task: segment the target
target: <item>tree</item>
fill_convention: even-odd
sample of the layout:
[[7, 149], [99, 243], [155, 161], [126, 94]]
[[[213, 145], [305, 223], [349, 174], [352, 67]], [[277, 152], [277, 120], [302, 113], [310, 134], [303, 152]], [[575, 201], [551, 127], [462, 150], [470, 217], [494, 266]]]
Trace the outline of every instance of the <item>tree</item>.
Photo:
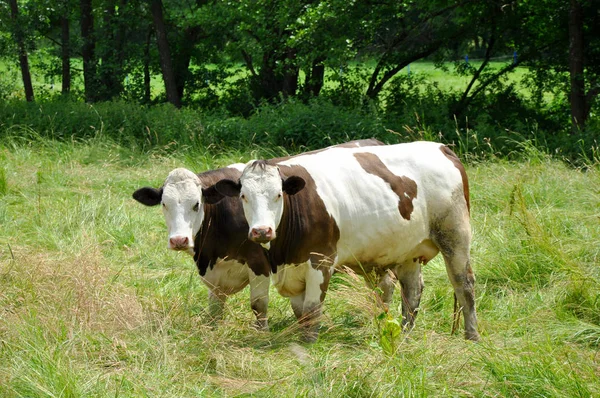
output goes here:
[[163, 6], [161, 0], [152, 0], [151, 7], [160, 59], [161, 68], [167, 97], [168, 101], [178, 108], [181, 107], [181, 99], [178, 93], [175, 76], [167, 34], [163, 16]]
[[569, 58], [570, 90], [570, 102], [572, 126], [572, 132], [576, 133], [578, 129], [583, 128], [589, 113], [586, 103], [585, 80], [584, 57], [584, 20], [582, 3], [578, 0], [570, 0], [568, 29], [569, 39]]
[[68, 10], [65, 10], [61, 18], [61, 50], [62, 80], [61, 78], [62, 86], [61, 91], [63, 95], [70, 93], [71, 89], [71, 71], [70, 60], [71, 56], [70, 25], [70, 19], [68, 16]]
[[29, 103], [34, 100], [34, 95], [31, 77], [25, 40], [22, 23], [19, 17], [19, 10], [17, 0], [9, 0], [11, 11], [11, 18], [13, 22], [13, 35], [18, 48], [19, 56], [19, 60], [26, 99]]
[[85, 99], [89, 102], [96, 102], [98, 92], [97, 71], [97, 62], [95, 52], [96, 41], [94, 35], [94, 18], [92, 10], [92, 0], [80, 0], [80, 7], [81, 17], [80, 21], [81, 35], [83, 42], [81, 52], [83, 64]]
[[102, 39], [97, 41], [98, 47], [98, 57], [101, 61], [97, 69], [99, 84], [99, 91], [98, 100], [109, 100], [119, 96], [123, 90], [124, 69], [126, 40], [128, 30], [128, 26], [133, 25], [125, 16], [128, 0], [105, 0], [103, 6], [102, 21], [102, 25], [96, 29]]

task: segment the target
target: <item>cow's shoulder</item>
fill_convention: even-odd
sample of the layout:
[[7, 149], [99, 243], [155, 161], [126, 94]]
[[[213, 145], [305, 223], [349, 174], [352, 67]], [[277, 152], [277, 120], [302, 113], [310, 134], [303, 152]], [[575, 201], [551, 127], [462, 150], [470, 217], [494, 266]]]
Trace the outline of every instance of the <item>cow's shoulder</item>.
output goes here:
[[269, 254], [275, 265], [301, 263], [311, 259], [315, 261], [331, 261], [335, 252], [336, 245], [340, 237], [340, 231], [335, 219], [331, 215], [324, 202], [318, 192], [316, 184], [310, 172], [301, 165], [279, 163], [279, 171], [283, 179], [292, 176], [301, 177], [305, 182], [304, 188], [295, 194], [284, 196], [285, 204], [281, 222], [278, 229], [278, 235], [287, 237], [272, 244]]

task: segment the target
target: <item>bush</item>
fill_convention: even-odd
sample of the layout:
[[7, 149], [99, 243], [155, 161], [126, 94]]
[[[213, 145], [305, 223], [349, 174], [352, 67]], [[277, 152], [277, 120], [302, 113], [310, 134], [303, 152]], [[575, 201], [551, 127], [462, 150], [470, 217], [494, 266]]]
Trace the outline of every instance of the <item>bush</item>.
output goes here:
[[[293, 99], [281, 99], [278, 103], [264, 104], [252, 110], [239, 108], [249, 93], [231, 91], [225, 96], [235, 114], [224, 108], [208, 112], [189, 107], [177, 109], [169, 104], [147, 106], [121, 100], [99, 103], [93, 105], [62, 98], [31, 103], [15, 100], [0, 102], [0, 138], [30, 140], [39, 137], [67, 141], [102, 137], [141, 151], [160, 149], [207, 148], [220, 151], [227, 149], [245, 149], [253, 145], [260, 147], [282, 147], [289, 151], [315, 149], [353, 139], [376, 138], [388, 143], [404, 142], [416, 140], [434, 140], [453, 145], [455, 151], [464, 158], [496, 156], [511, 156], [522, 151], [522, 143], [532, 142], [541, 150], [592, 164], [598, 161], [599, 150], [596, 135], [598, 119], [591, 117], [587, 129], [575, 137], [568, 133], [568, 123], [558, 123], [561, 118], [549, 113], [538, 114], [529, 102], [515, 92], [512, 86], [501, 87], [472, 102], [461, 117], [453, 117], [452, 110], [457, 102], [458, 94], [445, 92], [433, 84], [427, 84], [417, 76], [402, 76], [395, 79], [380, 103], [368, 103], [341, 105], [325, 97], [312, 99], [305, 102]], [[249, 114], [239, 117], [240, 112]]]

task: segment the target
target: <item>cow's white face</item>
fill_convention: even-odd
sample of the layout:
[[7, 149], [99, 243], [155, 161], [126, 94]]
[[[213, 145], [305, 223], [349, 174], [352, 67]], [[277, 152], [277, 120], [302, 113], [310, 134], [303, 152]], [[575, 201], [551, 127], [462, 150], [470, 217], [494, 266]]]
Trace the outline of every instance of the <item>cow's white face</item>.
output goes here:
[[175, 169], [178, 171], [184, 171], [190, 173], [184, 173], [174, 176], [172, 172], [164, 185], [161, 204], [163, 213], [168, 231], [168, 245], [169, 249], [178, 250], [184, 250], [193, 254], [194, 242], [194, 238], [198, 232], [204, 219], [204, 211], [199, 178], [188, 170], [182, 169]]
[[304, 187], [304, 179], [295, 176], [283, 179], [277, 166], [267, 164], [263, 161], [249, 162], [243, 172], [239, 182], [234, 182], [230, 180], [223, 180], [217, 183], [216, 187], [219, 192], [228, 196], [239, 196], [242, 202], [245, 217], [249, 226], [248, 238], [257, 243], [266, 244], [276, 238], [276, 231], [281, 221], [284, 208], [284, 192], [290, 195], [297, 193]]
[[134, 198], [145, 205], [152, 206], [161, 204], [168, 231], [168, 248], [174, 250], [185, 251], [193, 255], [194, 247], [194, 238], [198, 232], [204, 219], [203, 197], [199, 179], [197, 175], [187, 169], [177, 168], [170, 173], [161, 189], [147, 188], [141, 188], [134, 193]]
[[259, 243], [266, 243], [276, 238], [276, 231], [282, 218], [284, 204], [283, 195], [282, 179], [276, 166], [260, 165], [249, 165], [244, 171], [240, 179], [241, 188], [240, 193], [240, 198], [242, 201], [244, 213], [249, 226], [249, 239]]

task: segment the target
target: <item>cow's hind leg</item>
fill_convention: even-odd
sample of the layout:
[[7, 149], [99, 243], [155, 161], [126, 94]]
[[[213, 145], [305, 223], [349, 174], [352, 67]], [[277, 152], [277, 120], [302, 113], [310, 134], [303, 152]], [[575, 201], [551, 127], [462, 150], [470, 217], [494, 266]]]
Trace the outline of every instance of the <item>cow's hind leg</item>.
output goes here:
[[468, 217], [464, 217], [457, 222], [452, 222], [451, 217], [447, 217], [443, 222], [439, 223], [437, 227], [433, 232], [434, 241], [439, 248], [444, 258], [446, 266], [447, 273], [454, 288], [455, 295], [464, 316], [465, 332], [465, 338], [470, 340], [479, 341], [479, 334], [477, 330], [477, 318], [475, 306], [475, 301], [474, 288], [475, 278], [470, 263], [470, 250], [471, 232]]
[[393, 277], [388, 270], [381, 275], [379, 280], [378, 287], [381, 291], [381, 299], [386, 309], [388, 309], [391, 304], [393, 299], [393, 295], [395, 288]]
[[421, 265], [418, 259], [411, 259], [411, 260], [402, 264], [396, 268], [396, 274], [401, 285], [402, 303], [402, 316], [403, 320], [402, 325], [405, 330], [412, 328], [414, 325], [414, 321], [419, 309], [420, 301], [424, 285], [421, 270]]
[[[382, 305], [385, 311], [387, 311], [392, 302], [395, 286], [394, 281], [392, 276], [388, 270], [384, 270], [382, 273], [378, 273], [375, 275], [365, 275], [365, 281], [369, 289], [373, 290], [378, 289], [377, 293], [377, 297], [378, 305]], [[377, 281], [377, 285], [375, 285], [375, 278]]]

